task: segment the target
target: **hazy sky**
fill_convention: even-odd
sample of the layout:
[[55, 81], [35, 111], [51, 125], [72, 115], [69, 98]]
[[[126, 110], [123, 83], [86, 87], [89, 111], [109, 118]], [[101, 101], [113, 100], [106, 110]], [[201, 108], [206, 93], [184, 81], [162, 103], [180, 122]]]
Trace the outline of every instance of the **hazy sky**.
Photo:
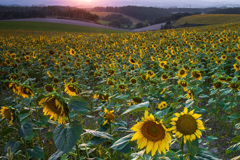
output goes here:
[[240, 6], [240, 0], [0, 0], [0, 4], [3, 5], [9, 5], [13, 4], [22, 5], [58, 5], [79, 6], [108, 6], [121, 6], [132, 5], [143, 6], [164, 7], [212, 7], [217, 6], [215, 7], [228, 6], [233, 7]]

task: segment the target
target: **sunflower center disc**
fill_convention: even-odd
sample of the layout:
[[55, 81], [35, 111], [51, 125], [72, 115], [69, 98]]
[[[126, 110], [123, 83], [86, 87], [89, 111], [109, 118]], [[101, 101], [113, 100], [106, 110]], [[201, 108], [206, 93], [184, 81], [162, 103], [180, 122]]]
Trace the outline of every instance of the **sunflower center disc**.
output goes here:
[[111, 113], [107, 113], [105, 116], [105, 119], [108, 120], [114, 120], [115, 116]]
[[75, 92], [76, 91], [74, 87], [71, 85], [68, 86], [68, 87], [71, 92]]
[[178, 131], [184, 135], [189, 135], [194, 134], [197, 129], [197, 124], [196, 120], [190, 115], [186, 114], [181, 116], [180, 116], [178, 120], [176, 122], [176, 127]]
[[164, 139], [165, 135], [165, 131], [161, 124], [156, 124], [156, 123], [152, 121], [148, 121], [144, 123], [141, 129], [141, 131], [143, 135], [146, 139], [154, 142], [159, 141], [163, 139]]
[[6, 118], [7, 119], [10, 121], [11, 119], [11, 114], [9, 109], [7, 109], [4, 111], [4, 115]]
[[180, 72], [181, 75], [184, 75], [185, 73], [184, 69], [183, 71], [182, 69]]
[[52, 98], [49, 100], [47, 100], [46, 104], [49, 110], [50, 110], [58, 115], [62, 114], [61, 113], [61, 108], [60, 108], [57, 106], [55, 100], [56, 102], [56, 98], [54, 98], [56, 97]]

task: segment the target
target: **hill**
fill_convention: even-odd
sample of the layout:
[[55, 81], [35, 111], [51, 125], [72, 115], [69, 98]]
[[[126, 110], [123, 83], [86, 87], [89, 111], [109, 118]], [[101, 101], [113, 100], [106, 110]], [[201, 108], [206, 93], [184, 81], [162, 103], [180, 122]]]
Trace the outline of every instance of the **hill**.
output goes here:
[[124, 31], [110, 29], [100, 28], [96, 28], [88, 26], [84, 26], [65, 24], [55, 23], [39, 22], [21, 21], [0, 21], [0, 30], [20, 30], [39, 31], [48, 31], [67, 32], [71, 32], [98, 33], [120, 33]]
[[100, 19], [110, 15], [113, 14], [117, 14], [121, 15], [126, 18], [130, 19], [133, 23], [134, 24], [141, 22], [141, 21], [137, 19], [122, 13], [108, 12], [91, 12], [91, 13], [99, 16], [100, 18]]
[[189, 16], [181, 18], [174, 23], [173, 26], [178, 26], [186, 24], [198, 24], [202, 25], [204, 24], [208, 25], [213, 24], [220, 24], [233, 23], [240, 22], [240, 14], [205, 14], [203, 15], [197, 15]]

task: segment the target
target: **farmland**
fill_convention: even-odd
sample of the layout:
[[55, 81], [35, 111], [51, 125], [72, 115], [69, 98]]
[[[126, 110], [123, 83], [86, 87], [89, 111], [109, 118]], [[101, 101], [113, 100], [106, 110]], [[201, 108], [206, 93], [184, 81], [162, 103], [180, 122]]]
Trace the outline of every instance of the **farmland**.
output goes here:
[[189, 16], [181, 18], [174, 23], [173, 25], [176, 26], [182, 25], [186, 23], [191, 24], [200, 24], [211, 25], [220, 24], [235, 23], [239, 23], [240, 21], [240, 15], [238, 14], [206, 14], [202, 15], [197, 15]]
[[[109, 31], [80, 27], [84, 32], [70, 27], [74, 26], [61, 26], [57, 29], [37, 28], [20, 28], [24, 25], [11, 28], [7, 22], [0, 22], [0, 44], [0, 76], [1, 80], [0, 105], [1, 124], [0, 129], [0, 152], [1, 158], [16, 159], [76, 159], [137, 159], [166, 158], [179, 160], [184, 159], [230, 159], [239, 155], [240, 145], [239, 137], [240, 99], [239, 85], [240, 81], [240, 30], [239, 23], [170, 30], [146, 32], [135, 32], [113, 33]], [[40, 23], [33, 23], [34, 27]], [[41, 23], [44, 26], [49, 24]]]

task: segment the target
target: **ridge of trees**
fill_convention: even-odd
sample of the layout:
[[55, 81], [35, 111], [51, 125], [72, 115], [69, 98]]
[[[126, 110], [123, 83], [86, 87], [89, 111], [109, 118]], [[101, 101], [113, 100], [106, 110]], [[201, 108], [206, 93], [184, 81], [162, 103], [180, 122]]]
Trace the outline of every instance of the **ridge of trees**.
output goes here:
[[30, 18], [41, 18], [50, 17], [65, 18], [82, 20], [87, 21], [97, 21], [99, 18], [99, 16], [95, 14], [93, 14], [83, 9], [76, 8], [72, 7], [64, 6], [49, 6], [45, 7], [35, 6], [28, 7], [18, 6], [0, 6], [0, 18], [1, 20], [8, 19]]
[[208, 14], [240, 14], [240, 7], [235, 7], [237, 8], [232, 8], [218, 9], [208, 12]]

